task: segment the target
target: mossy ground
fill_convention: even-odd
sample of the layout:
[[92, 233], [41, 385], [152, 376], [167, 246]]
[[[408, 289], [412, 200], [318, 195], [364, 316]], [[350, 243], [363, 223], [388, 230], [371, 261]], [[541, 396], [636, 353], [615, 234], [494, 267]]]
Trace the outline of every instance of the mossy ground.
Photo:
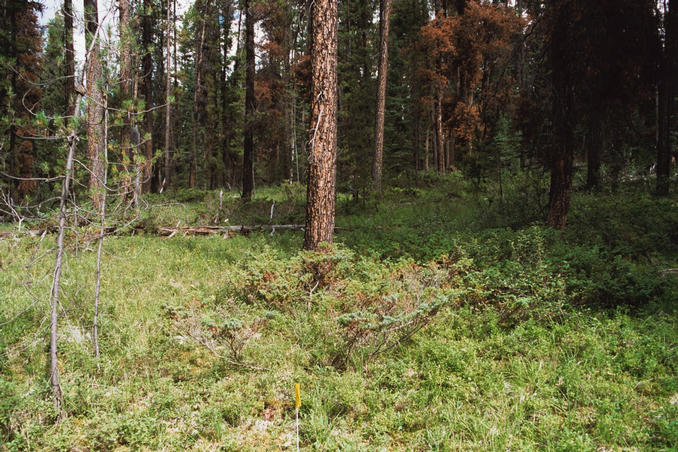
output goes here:
[[[677, 200], [656, 200], [646, 195], [575, 195], [570, 229], [557, 233], [534, 222], [534, 211], [515, 198], [499, 203], [471, 193], [453, 177], [432, 188], [392, 189], [378, 199], [356, 207], [348, 198], [340, 198], [337, 245], [325, 255], [300, 252], [302, 233], [252, 234], [248, 236], [159, 238], [151, 234], [107, 237], [104, 246], [101, 312], [101, 359], [92, 357], [91, 332], [96, 246], [71, 235], [63, 276], [59, 355], [66, 417], [56, 425], [46, 375], [49, 288], [54, 255], [32, 260], [53, 247], [53, 237], [0, 239], [0, 450], [292, 450], [295, 443], [294, 382], [302, 383], [301, 446], [306, 450], [672, 450], [678, 443], [678, 299], [676, 280], [660, 271], [677, 263]], [[235, 198], [227, 204], [229, 222], [266, 222], [274, 199], [282, 222], [297, 222], [303, 214], [300, 190], [267, 189], [245, 213]], [[159, 207], [142, 221], [155, 224], [184, 215], [184, 224], [212, 218], [217, 193], [199, 193], [182, 204]]]

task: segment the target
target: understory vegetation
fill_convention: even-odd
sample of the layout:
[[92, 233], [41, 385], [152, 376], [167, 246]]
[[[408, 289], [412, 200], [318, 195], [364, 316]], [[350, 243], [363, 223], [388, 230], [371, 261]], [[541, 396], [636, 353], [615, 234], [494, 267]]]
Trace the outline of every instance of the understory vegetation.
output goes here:
[[[300, 438], [304, 450], [672, 450], [678, 442], [678, 277], [669, 270], [678, 267], [678, 199], [656, 199], [624, 184], [619, 194], [575, 192], [568, 228], [559, 232], [542, 225], [544, 201], [530, 195], [527, 180], [506, 181], [502, 197], [479, 191], [459, 177], [426, 175], [391, 187], [375, 198], [354, 200], [350, 195], [338, 195], [336, 244], [320, 252], [301, 251], [301, 231], [271, 231], [227, 235], [158, 237], [157, 226], [291, 224], [303, 221], [304, 190], [296, 185], [261, 189], [247, 206], [231, 193], [191, 190], [145, 197], [149, 205], [135, 222], [105, 238], [99, 330], [101, 358], [94, 358], [91, 341], [96, 255], [96, 229], [79, 228], [69, 231], [63, 272], [59, 353], [66, 416], [57, 424], [47, 376], [48, 296], [53, 268], [54, 236], [9, 235], [0, 241], [0, 450], [278, 450], [295, 448], [294, 383], [301, 383]], [[127, 224], [125, 219], [110, 219], [111, 225]]]

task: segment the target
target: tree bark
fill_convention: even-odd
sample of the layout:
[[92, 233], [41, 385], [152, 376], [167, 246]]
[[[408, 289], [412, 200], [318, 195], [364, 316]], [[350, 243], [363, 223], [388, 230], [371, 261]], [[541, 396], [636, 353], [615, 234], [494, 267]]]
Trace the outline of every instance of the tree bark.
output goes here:
[[254, 186], [254, 170], [253, 166], [254, 156], [254, 147], [253, 124], [255, 109], [255, 90], [254, 92], [255, 62], [254, 33], [254, 19], [249, 0], [245, 0], [245, 53], [246, 51], [245, 110], [244, 144], [242, 184], [243, 186], [242, 198], [247, 201], [251, 199]]
[[376, 115], [375, 146], [373, 160], [373, 182], [375, 191], [381, 191], [382, 185], [383, 159], [384, 131], [386, 92], [386, 88], [388, 65], [388, 43], [390, 23], [391, 4], [391, 0], [381, 0], [380, 11], [380, 48], [378, 72], [377, 106]]
[[87, 45], [90, 50], [86, 59], [87, 107], [87, 123], [89, 172], [89, 181], [90, 197], [93, 206], [97, 211], [100, 207], [102, 197], [104, 170], [103, 154], [105, 148], [103, 128], [103, 98], [101, 88], [102, 67], [99, 55], [99, 46], [97, 33], [98, 23], [97, 0], [84, 0]]
[[307, 191], [306, 224], [304, 239], [304, 249], [316, 250], [322, 242], [332, 242], [333, 238], [335, 207], [337, 133], [337, 2], [333, 0], [315, 0], [312, 7], [312, 48], [311, 52], [312, 78], [311, 116], [308, 184]]

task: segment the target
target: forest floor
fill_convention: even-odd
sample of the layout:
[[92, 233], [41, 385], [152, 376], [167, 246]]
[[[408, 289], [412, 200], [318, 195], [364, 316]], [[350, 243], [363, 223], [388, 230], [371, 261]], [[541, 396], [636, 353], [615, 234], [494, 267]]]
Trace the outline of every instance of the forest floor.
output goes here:
[[152, 196], [133, 229], [107, 237], [104, 244], [100, 329], [101, 358], [93, 358], [91, 340], [96, 256], [95, 227], [70, 231], [63, 275], [59, 355], [66, 417], [56, 424], [47, 378], [48, 299], [53, 263], [54, 237], [7, 236], [0, 240], [0, 450], [295, 450], [294, 383], [301, 383], [300, 440], [302, 450], [573, 450], [675, 450], [678, 439], [678, 277], [665, 270], [678, 267], [678, 198], [655, 199], [639, 188], [623, 187], [615, 194], [574, 193], [569, 228], [556, 232], [540, 224], [544, 199], [532, 196], [529, 181], [514, 181], [501, 201], [451, 177], [418, 181], [417, 188], [389, 188], [380, 198], [358, 203], [339, 195], [336, 244], [325, 253], [301, 252], [302, 231], [255, 232], [248, 235], [160, 237], [153, 233], [157, 226], [223, 224], [294, 224], [303, 222], [303, 189], [297, 185], [260, 190], [253, 202], [245, 206], [230, 193], [186, 191], [169, 196]]

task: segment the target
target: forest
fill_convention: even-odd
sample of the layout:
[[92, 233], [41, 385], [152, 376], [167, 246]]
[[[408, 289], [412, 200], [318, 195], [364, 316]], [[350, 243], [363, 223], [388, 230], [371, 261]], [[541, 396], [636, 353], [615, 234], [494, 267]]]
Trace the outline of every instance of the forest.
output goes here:
[[264, 450], [431, 451], [471, 450], [600, 451], [675, 450], [678, 443], [678, 1], [667, 0], [0, 0], [0, 451]]

